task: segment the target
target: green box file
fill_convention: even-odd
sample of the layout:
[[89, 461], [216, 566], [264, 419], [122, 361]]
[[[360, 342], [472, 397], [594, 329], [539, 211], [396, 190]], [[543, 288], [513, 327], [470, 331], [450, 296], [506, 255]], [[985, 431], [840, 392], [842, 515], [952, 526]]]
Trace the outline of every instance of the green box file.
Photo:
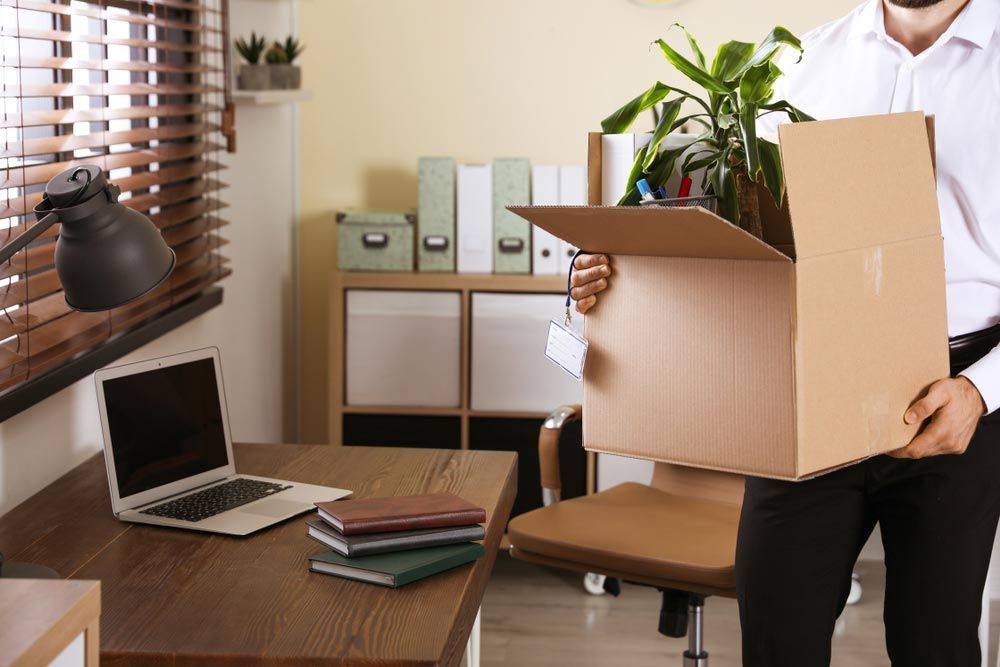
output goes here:
[[494, 243], [493, 253], [495, 273], [516, 273], [527, 274], [531, 272], [531, 226], [527, 221], [507, 210], [506, 206], [530, 204], [531, 199], [530, 194], [530, 165], [527, 159], [497, 159], [493, 166], [493, 209]]
[[412, 213], [398, 213], [359, 211], [337, 213], [338, 234], [338, 268], [343, 271], [414, 271], [414, 245], [416, 216]]
[[419, 271], [432, 272], [455, 272], [455, 244], [456, 214], [455, 189], [456, 169], [454, 159], [445, 157], [425, 157], [418, 160], [418, 185], [417, 259]]

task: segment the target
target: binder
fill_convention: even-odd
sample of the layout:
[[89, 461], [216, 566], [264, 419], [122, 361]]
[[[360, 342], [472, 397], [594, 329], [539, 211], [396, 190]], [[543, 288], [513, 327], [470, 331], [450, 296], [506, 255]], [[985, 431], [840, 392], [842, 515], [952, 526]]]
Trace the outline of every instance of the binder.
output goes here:
[[[560, 166], [559, 171], [559, 204], [565, 206], [587, 206], [587, 188], [585, 168], [581, 166]], [[567, 275], [570, 262], [578, 249], [565, 241], [560, 241], [560, 257], [558, 271], [561, 275]]]
[[519, 205], [528, 205], [530, 201], [530, 166], [527, 159], [498, 159], [493, 163], [493, 270], [497, 273], [509, 273], [526, 274], [531, 272], [531, 225], [521, 217], [507, 210], [506, 206]]
[[455, 268], [455, 163], [451, 157], [423, 157], [418, 162], [417, 264], [420, 271], [453, 272]]
[[456, 216], [458, 243], [457, 268], [459, 272], [482, 273], [489, 273], [493, 271], [492, 166], [488, 164], [460, 164], [457, 168], [456, 177], [457, 191]]
[[[532, 225], [532, 265], [533, 273], [537, 275], [555, 275], [559, 273], [560, 263], [561, 241], [548, 232]], [[560, 204], [559, 193], [559, 166], [533, 166], [532, 171], [532, 180], [531, 185], [532, 205], [556, 205]]]
[[650, 142], [652, 137], [649, 132], [639, 134], [606, 134], [601, 137], [602, 146], [601, 161], [602, 204], [606, 206], [615, 206], [625, 193], [625, 186], [635, 160], [636, 153]]

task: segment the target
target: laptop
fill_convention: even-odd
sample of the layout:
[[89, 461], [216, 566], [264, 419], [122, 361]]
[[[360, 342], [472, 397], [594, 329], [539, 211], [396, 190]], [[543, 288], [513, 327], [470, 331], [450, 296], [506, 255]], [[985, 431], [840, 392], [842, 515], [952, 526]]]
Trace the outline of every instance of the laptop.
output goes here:
[[312, 509], [315, 502], [333, 501], [350, 495], [348, 490], [236, 473], [218, 348], [209, 348], [97, 371], [95, 377], [113, 512], [120, 520], [234, 535], [246, 535]]

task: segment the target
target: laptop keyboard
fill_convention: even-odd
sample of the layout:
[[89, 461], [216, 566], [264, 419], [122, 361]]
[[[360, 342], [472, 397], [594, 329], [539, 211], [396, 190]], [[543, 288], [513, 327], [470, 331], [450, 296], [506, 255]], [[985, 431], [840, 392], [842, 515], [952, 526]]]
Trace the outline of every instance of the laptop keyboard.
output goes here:
[[288, 485], [243, 478], [238, 478], [144, 510], [139, 513], [192, 522], [196, 522], [293, 487]]

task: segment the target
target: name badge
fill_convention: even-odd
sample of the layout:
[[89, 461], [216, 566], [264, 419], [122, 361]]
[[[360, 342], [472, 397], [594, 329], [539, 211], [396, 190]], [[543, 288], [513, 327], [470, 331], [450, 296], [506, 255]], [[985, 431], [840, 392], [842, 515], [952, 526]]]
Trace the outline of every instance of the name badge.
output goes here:
[[567, 373], [578, 381], [583, 380], [583, 374], [589, 342], [585, 339], [555, 320], [550, 320], [547, 340], [545, 348], [545, 356]]

